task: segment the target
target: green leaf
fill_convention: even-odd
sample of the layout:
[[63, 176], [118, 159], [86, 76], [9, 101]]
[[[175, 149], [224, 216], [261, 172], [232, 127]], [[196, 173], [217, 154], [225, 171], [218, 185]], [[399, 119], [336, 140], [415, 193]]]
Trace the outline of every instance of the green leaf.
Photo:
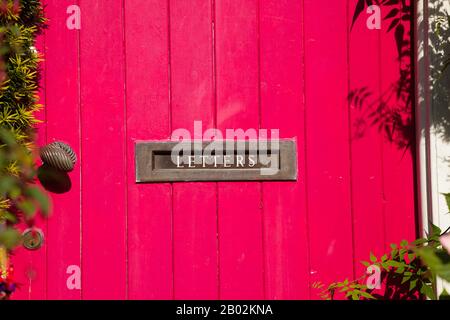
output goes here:
[[376, 300], [376, 298], [372, 295], [369, 293], [364, 291], [360, 291], [360, 295], [368, 299], [372, 300]]
[[410, 281], [409, 291], [412, 291], [416, 289], [418, 280], [417, 278]]
[[398, 255], [400, 256], [398, 257], [400, 261], [404, 261], [405, 253], [406, 255], [407, 251], [406, 249], [400, 249]]
[[440, 250], [425, 247], [420, 250], [418, 250], [418, 254], [422, 260], [434, 274], [449, 282], [450, 282], [450, 255], [444, 250], [438, 249]]
[[36, 187], [31, 187], [26, 190], [25, 194], [30, 197], [37, 201], [41, 210], [44, 215], [47, 215], [49, 212], [49, 201], [46, 195], [42, 193], [40, 189]]
[[16, 216], [17, 215], [15, 215], [8, 211], [3, 211], [1, 214], [2, 218], [3, 218], [9, 222], [13, 224], [16, 224], [18, 220]]
[[444, 289], [442, 293], [440, 294], [439, 299], [440, 300], [450, 300], [450, 296], [446, 290]]
[[407, 255], [409, 262], [415, 261], [414, 260], [416, 257], [417, 256], [413, 253], [410, 253]]
[[395, 272], [395, 273], [400, 274], [402, 274], [404, 271], [404, 267], [399, 267]]
[[10, 192], [8, 191], [12, 189], [11, 188], [15, 186], [15, 179], [11, 176], [3, 176], [0, 180], [0, 195], [4, 196], [6, 194]]
[[370, 261], [373, 263], [377, 262], [377, 258], [371, 251], [370, 256]]
[[431, 237], [436, 236], [440, 236], [442, 231], [439, 227], [433, 224], [431, 225], [432, 229]]
[[365, 267], [369, 267], [371, 264], [369, 262], [365, 261], [361, 261], [361, 264], [365, 266]]
[[404, 276], [401, 282], [401, 284], [403, 284], [407, 282], [411, 279], [411, 276]]
[[9, 191], [9, 197], [14, 200], [16, 200], [22, 195], [21, 190], [20, 188], [15, 185], [11, 187]]
[[4, 230], [0, 231], [0, 244], [8, 249], [12, 249], [20, 243], [21, 235], [16, 229], [9, 227]]
[[1, 128], [0, 131], [0, 138], [1, 142], [12, 147], [16, 146], [17, 144], [17, 143], [12, 133], [8, 130], [4, 128]]
[[432, 287], [430, 286], [432, 285], [428, 285], [422, 282], [421, 284], [420, 293], [421, 293], [432, 300], [436, 300], [436, 296]]
[[393, 249], [391, 252], [391, 256], [393, 260], [395, 257], [397, 257], [398, 253], [398, 250], [397, 249]]
[[446, 193], [442, 194], [444, 195], [446, 202], [448, 211], [450, 211], [450, 193]]
[[387, 265], [391, 267], [398, 268], [405, 268], [403, 267], [408, 266], [404, 263], [393, 260], [390, 260], [386, 262]]
[[356, 289], [355, 291], [352, 291], [351, 298], [352, 296], [352, 300], [359, 300], [360, 298], [359, 293]]
[[30, 201], [25, 200], [17, 204], [18, 207], [24, 214], [28, 219], [33, 218], [36, 212], [36, 208], [34, 204]]
[[424, 238], [418, 238], [420, 239], [416, 239], [413, 243], [414, 245], [419, 246], [424, 244], [428, 242], [428, 240]]

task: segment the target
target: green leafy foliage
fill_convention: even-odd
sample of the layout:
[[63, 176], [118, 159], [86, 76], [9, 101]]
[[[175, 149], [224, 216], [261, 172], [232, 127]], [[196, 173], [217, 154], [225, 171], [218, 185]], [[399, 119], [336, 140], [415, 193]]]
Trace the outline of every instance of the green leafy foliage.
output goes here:
[[38, 97], [37, 93], [39, 80], [39, 65], [41, 58], [35, 47], [35, 39], [45, 26], [45, 20], [40, 0], [0, 0], [0, 35], [2, 51], [2, 62], [0, 94], [0, 126], [10, 129], [17, 141], [31, 148], [33, 139], [33, 126], [37, 121], [33, 114], [42, 107], [38, 102]]
[[38, 122], [34, 114], [42, 107], [38, 102], [38, 94], [40, 75], [39, 65], [41, 58], [35, 47], [36, 36], [42, 32], [46, 22], [44, 15], [41, 0], [0, 0], [0, 157], [0, 245], [12, 250], [20, 241], [20, 235], [14, 226], [23, 221], [32, 226], [37, 211], [47, 216], [49, 209], [49, 202], [44, 192], [34, 184], [36, 172], [33, 157], [34, 125]]
[[356, 280], [352, 280], [346, 279], [344, 281], [340, 282], [333, 283], [326, 287], [323, 283], [319, 282], [313, 283], [312, 287], [315, 289], [320, 290], [319, 293], [320, 298], [324, 300], [334, 300], [336, 295], [340, 295], [348, 299], [353, 300], [358, 300], [365, 299], [372, 300], [376, 299], [370, 292], [367, 286], [364, 282], [366, 276], [362, 276], [362, 277]]
[[449, 38], [450, 30], [450, 14], [442, 9], [440, 13], [433, 22], [433, 32], [435, 37], [440, 41], [437, 41], [441, 44], [439, 48], [436, 48], [441, 52], [441, 57], [443, 72], [449, 67], [450, 63], [450, 36]]
[[[20, 239], [18, 237], [14, 227], [21, 219], [31, 223], [39, 210], [45, 217], [49, 211], [49, 201], [45, 194], [40, 188], [33, 184], [36, 174], [33, 157], [29, 150], [24, 146], [16, 142], [12, 134], [4, 128], [0, 128], [0, 198], [4, 200], [3, 208], [0, 212], [0, 220], [3, 226], [0, 230], [0, 244], [10, 249], [17, 245]], [[11, 164], [14, 163], [14, 167], [18, 173], [16, 174], [11, 173]]]
[[[343, 294], [345, 298], [354, 300], [369, 299], [396, 299], [426, 297], [432, 300], [437, 300], [435, 283], [438, 277], [450, 283], [450, 253], [443, 248], [440, 240], [442, 236], [448, 234], [448, 230], [444, 233], [437, 226], [431, 225], [431, 230], [426, 238], [420, 238], [412, 242], [404, 240], [399, 244], [391, 244], [389, 253], [385, 254], [380, 257], [376, 257], [373, 253], [370, 253], [369, 261], [360, 262], [367, 268], [370, 266], [377, 266], [382, 272], [381, 278], [385, 286], [385, 291], [383, 295], [373, 293], [376, 291], [368, 289], [367, 284], [367, 275], [364, 275], [357, 279], [350, 281], [346, 279], [343, 281], [333, 283], [327, 286], [319, 282], [313, 283], [313, 288], [319, 289], [319, 295], [322, 299], [333, 300], [336, 293]], [[448, 292], [443, 292], [439, 297], [439, 299], [449, 299]]]
[[450, 193], [445, 193], [447, 194], [443, 194], [445, 198], [446, 202], [448, 208], [450, 208]]

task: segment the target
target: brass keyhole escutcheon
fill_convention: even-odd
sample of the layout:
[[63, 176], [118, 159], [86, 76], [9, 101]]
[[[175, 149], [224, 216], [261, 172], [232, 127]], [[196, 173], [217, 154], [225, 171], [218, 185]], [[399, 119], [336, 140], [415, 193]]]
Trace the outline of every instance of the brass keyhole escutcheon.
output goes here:
[[44, 236], [42, 231], [38, 229], [32, 228], [34, 229], [26, 229], [22, 234], [22, 242], [24, 247], [29, 250], [36, 250], [42, 247], [44, 239]]

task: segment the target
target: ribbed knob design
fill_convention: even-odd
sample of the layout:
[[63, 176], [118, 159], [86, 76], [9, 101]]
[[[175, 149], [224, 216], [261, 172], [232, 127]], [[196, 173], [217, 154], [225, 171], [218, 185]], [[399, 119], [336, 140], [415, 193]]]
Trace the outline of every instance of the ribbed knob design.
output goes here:
[[42, 161], [46, 164], [59, 170], [67, 172], [72, 171], [77, 160], [77, 156], [71, 147], [67, 143], [57, 141], [52, 143], [45, 146], [40, 149], [40, 156]]

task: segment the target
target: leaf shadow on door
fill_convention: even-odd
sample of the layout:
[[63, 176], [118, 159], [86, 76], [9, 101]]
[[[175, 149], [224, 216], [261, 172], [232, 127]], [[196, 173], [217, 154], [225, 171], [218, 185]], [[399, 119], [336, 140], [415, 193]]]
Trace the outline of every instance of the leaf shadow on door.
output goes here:
[[[421, 92], [415, 93], [414, 63], [415, 59], [413, 51], [415, 45], [411, 40], [413, 36], [413, 8], [403, 0], [359, 0], [356, 5], [350, 30], [370, 5], [380, 5], [383, 20], [388, 28], [380, 31], [390, 33], [397, 49], [398, 78], [382, 87], [361, 86], [349, 89], [348, 100], [349, 106], [356, 115], [352, 120], [352, 140], [361, 139], [371, 127], [376, 127], [388, 141], [404, 152], [410, 152], [414, 157], [415, 136], [415, 94], [419, 94], [421, 99], [425, 97], [425, 93]], [[450, 66], [450, 15], [443, 7], [443, 3], [435, 0], [429, 0], [430, 10], [430, 24], [429, 43], [427, 48], [431, 65], [429, 77], [430, 97], [431, 113], [429, 120], [431, 129], [445, 142], [450, 142]], [[401, 283], [389, 274], [383, 274], [382, 281], [386, 286], [383, 292], [375, 297], [378, 299], [415, 299], [422, 298], [420, 294]], [[424, 26], [418, 25], [420, 31]], [[420, 66], [422, 62], [429, 63], [424, 61], [419, 61]]]
[[[414, 87], [415, 83], [413, 65], [415, 58], [412, 51], [414, 45], [411, 41], [414, 28], [412, 23], [413, 9], [405, 0], [359, 0], [355, 8], [352, 20], [351, 31], [363, 12], [371, 5], [377, 5], [381, 8], [382, 18], [389, 28], [380, 31], [392, 34], [392, 38], [397, 47], [398, 77], [394, 82], [385, 84], [381, 89], [365, 86], [350, 88], [348, 99], [349, 105], [357, 111], [357, 115], [353, 120], [352, 139], [362, 138], [370, 127], [377, 127], [389, 141], [405, 152], [414, 152], [415, 132], [414, 101]], [[437, 134], [441, 135], [444, 141], [450, 141], [449, 103], [450, 99], [448, 87], [450, 82], [449, 70], [444, 70], [445, 62], [449, 57], [450, 49], [448, 41], [450, 35], [448, 24], [443, 27], [441, 23], [441, 34], [431, 33], [429, 51], [430, 58], [435, 67], [431, 69], [430, 80], [430, 85], [433, 89], [431, 100], [442, 107], [433, 108], [433, 115], [430, 119], [431, 125]], [[445, 19], [449, 19], [448, 14], [442, 9], [442, 3], [435, 0], [430, 0], [430, 4], [434, 8], [435, 16]]]

